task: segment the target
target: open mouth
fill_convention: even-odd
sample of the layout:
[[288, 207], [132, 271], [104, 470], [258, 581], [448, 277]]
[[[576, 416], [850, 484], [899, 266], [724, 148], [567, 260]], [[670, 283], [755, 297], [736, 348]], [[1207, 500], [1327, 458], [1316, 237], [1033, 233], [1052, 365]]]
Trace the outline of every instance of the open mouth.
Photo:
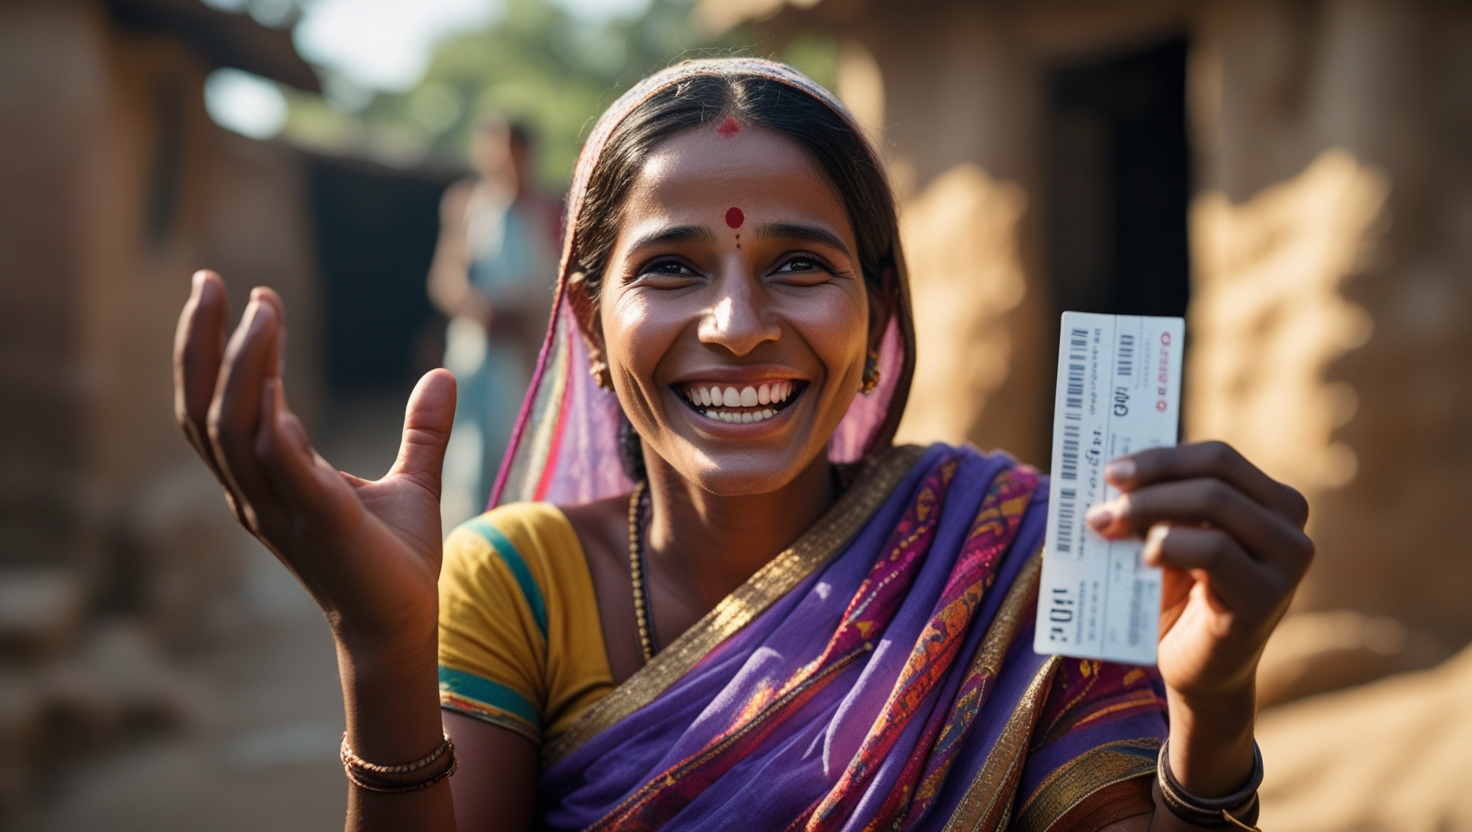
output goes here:
[[734, 386], [712, 382], [681, 385], [678, 390], [692, 409], [708, 418], [729, 423], [754, 423], [772, 418], [795, 402], [809, 382], [794, 380], [782, 380], [754, 385]]

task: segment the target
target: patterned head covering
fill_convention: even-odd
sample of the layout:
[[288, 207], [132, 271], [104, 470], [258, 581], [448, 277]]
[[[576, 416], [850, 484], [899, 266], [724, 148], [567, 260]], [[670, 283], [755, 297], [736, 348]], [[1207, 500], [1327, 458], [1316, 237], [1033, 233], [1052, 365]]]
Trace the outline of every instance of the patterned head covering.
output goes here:
[[[590, 179], [614, 130], [632, 112], [657, 93], [693, 77], [758, 77], [782, 83], [808, 94], [835, 110], [862, 140], [864, 134], [852, 116], [827, 90], [788, 65], [762, 59], [732, 58], [683, 62], [650, 76], [625, 93], [601, 116], [580, 155], [568, 197], [569, 209], [550, 324], [528, 392], [490, 498], [490, 507], [517, 501], [546, 501], [561, 504], [578, 504], [626, 493], [632, 488], [619, 457], [620, 406], [614, 393], [600, 389], [589, 375], [589, 355], [568, 295], [579, 216]], [[908, 394], [914, 359], [914, 339], [905, 262], [895, 239], [896, 302], [880, 346], [880, 383], [870, 394], [857, 396], [830, 442], [829, 455], [836, 462], [854, 462], [890, 445]], [[877, 168], [881, 162], [867, 140], [864, 144]]]

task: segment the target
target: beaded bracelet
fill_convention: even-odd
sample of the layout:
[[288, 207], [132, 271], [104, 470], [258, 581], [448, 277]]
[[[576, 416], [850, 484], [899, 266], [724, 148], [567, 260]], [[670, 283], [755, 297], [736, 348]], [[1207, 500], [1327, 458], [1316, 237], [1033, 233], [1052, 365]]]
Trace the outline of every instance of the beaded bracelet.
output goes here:
[[1260, 807], [1257, 793], [1264, 777], [1264, 767], [1260, 750], [1254, 740], [1254, 763], [1252, 775], [1245, 786], [1234, 793], [1218, 798], [1202, 798], [1188, 793], [1175, 778], [1168, 764], [1168, 739], [1161, 747], [1157, 762], [1157, 779], [1163, 801], [1176, 817], [1195, 826], [1210, 828], [1234, 827], [1249, 832], [1260, 832], [1255, 825]]
[[345, 732], [339, 749], [347, 779], [355, 785], [366, 790], [381, 793], [401, 793], [429, 788], [454, 774], [458, 766], [453, 743], [446, 732], [441, 743], [428, 755], [412, 762], [396, 765], [378, 765], [364, 760], [351, 749]]

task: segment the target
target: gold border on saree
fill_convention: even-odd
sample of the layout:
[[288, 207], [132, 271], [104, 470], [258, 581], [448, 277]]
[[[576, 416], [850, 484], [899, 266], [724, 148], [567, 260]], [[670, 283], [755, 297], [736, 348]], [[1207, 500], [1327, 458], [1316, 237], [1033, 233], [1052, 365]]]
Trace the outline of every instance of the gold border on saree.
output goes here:
[[[1034, 727], [1047, 697], [1052, 678], [1060, 662], [1056, 655], [1044, 661], [1015, 707], [1001, 734], [944, 828], [944, 832], [958, 832], [1002, 828]], [[1038, 546], [1014, 582], [972, 663], [972, 671], [985, 667], [995, 676], [1007, 651], [1024, 623], [1023, 619], [1037, 593], [1042, 561], [1042, 547]]]
[[585, 711], [572, 725], [541, 748], [541, 763], [543, 770], [555, 764], [590, 739], [646, 705], [694, 667], [706, 655], [761, 614], [849, 544], [926, 450], [923, 446], [907, 445], [888, 449], [863, 466], [856, 479], [827, 512], [786, 550], [780, 553], [636, 673]]

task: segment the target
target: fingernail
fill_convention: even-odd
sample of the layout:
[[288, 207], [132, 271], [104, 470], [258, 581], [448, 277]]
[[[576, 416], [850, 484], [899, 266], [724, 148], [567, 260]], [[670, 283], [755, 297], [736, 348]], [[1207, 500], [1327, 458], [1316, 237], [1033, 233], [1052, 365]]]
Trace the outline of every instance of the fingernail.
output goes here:
[[191, 279], [192, 288], [194, 291], [198, 291], [205, 281], [205, 274], [204, 270], [198, 270], [192, 274]]
[[1086, 514], [1086, 522], [1097, 531], [1102, 531], [1111, 524], [1114, 518], [1114, 514], [1111, 508], [1102, 504], [1091, 507]]
[[1132, 480], [1136, 472], [1136, 463], [1130, 459], [1121, 459], [1109, 463], [1106, 467], [1105, 473], [1107, 478], [1116, 482], [1127, 482]]

